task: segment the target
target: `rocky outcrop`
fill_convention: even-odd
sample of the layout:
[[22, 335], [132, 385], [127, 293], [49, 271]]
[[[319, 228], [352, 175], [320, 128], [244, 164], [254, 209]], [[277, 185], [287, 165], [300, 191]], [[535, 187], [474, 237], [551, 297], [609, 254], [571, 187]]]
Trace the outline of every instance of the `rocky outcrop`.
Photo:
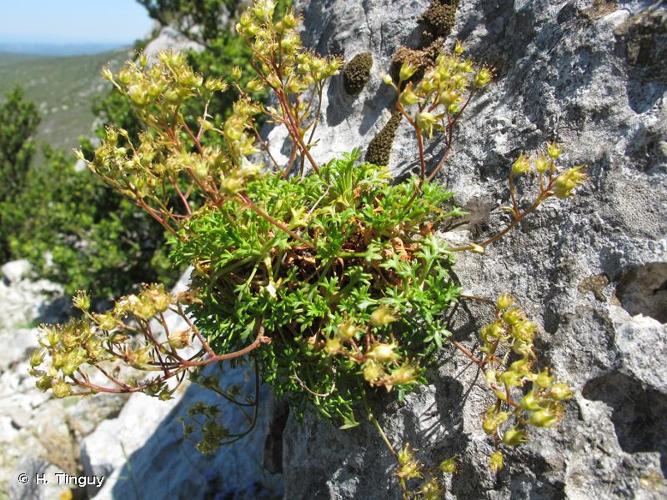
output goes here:
[[161, 27], [159, 34], [152, 40], [148, 43], [143, 52], [150, 64], [155, 62], [159, 53], [165, 51], [176, 51], [176, 52], [192, 50], [198, 52], [204, 50], [204, 46], [188, 38], [180, 32], [169, 26]]
[[[510, 291], [543, 327], [539, 343], [542, 359], [577, 390], [564, 419], [556, 429], [532, 433], [530, 443], [509, 454], [506, 469], [494, 477], [486, 465], [491, 448], [481, 428], [480, 415], [489, 400], [476, 371], [464, 358], [447, 351], [431, 376], [432, 383], [409, 396], [404, 405], [386, 404], [383, 423], [393, 443], [411, 442], [427, 463], [458, 454], [462, 470], [448, 484], [447, 498], [574, 498], [664, 498], [667, 493], [667, 388], [665, 384], [667, 256], [667, 80], [664, 73], [667, 14], [660, 2], [586, 0], [521, 2], [514, 0], [460, 0], [448, 46], [458, 37], [472, 58], [495, 67], [496, 79], [485, 94], [473, 101], [458, 131], [455, 152], [439, 180], [455, 191], [459, 205], [488, 209], [480, 224], [449, 236], [461, 239], [502, 227], [505, 217], [497, 205], [507, 198], [506, 179], [510, 163], [523, 151], [531, 152], [552, 139], [563, 144], [569, 164], [586, 164], [590, 180], [573, 201], [551, 203], [522, 224], [520, 229], [488, 249], [487, 255], [460, 255], [455, 269], [467, 292], [488, 296]], [[386, 1], [313, 0], [297, 2], [304, 15], [304, 39], [315, 51], [352, 58], [359, 53], [371, 52], [374, 62], [371, 78], [358, 95], [346, 93], [340, 76], [327, 87], [313, 153], [322, 162], [357, 145], [364, 149], [390, 118], [392, 93], [381, 82], [382, 71], [389, 71], [392, 54], [402, 45], [418, 48], [424, 28], [417, 18], [430, 6], [427, 0]], [[396, 486], [389, 483], [394, 461], [376, 434], [365, 426], [344, 432], [310, 415], [303, 424], [290, 417], [284, 434], [285, 498], [399, 498]], [[390, 166], [398, 176], [415, 167], [416, 145], [405, 122], [396, 134]], [[458, 317], [452, 329], [459, 340], [472, 343], [486, 313], [470, 304]], [[276, 129], [269, 134], [275, 156], [283, 149], [284, 132]], [[440, 145], [431, 145], [428, 158], [438, 158]]]
[[[100, 499], [123, 498], [207, 498], [217, 495], [237, 499], [276, 498], [282, 493], [281, 474], [271, 474], [263, 468], [261, 460], [272, 412], [273, 401], [267, 387], [262, 388], [257, 422], [254, 431], [242, 440], [223, 447], [213, 456], [203, 455], [195, 447], [196, 439], [183, 437], [183, 424], [195, 424], [198, 419], [189, 415], [188, 411], [196, 404], [216, 405], [220, 409], [219, 420], [234, 433], [249, 428], [251, 414], [221, 400], [220, 396], [199, 386], [187, 384], [174, 400], [165, 402], [139, 394], [132, 396], [117, 418], [103, 422], [94, 433], [84, 440], [82, 447], [82, 461], [86, 475], [104, 475], [107, 480], [99, 493], [89, 486], [89, 494]], [[225, 365], [224, 370], [213, 367], [207, 374], [218, 375], [225, 387], [238, 383], [243, 394], [254, 393], [254, 381], [247, 366], [231, 369]]]
[[[68, 310], [61, 296], [62, 287], [44, 280], [30, 281], [30, 266], [24, 261], [13, 261], [2, 266], [4, 282], [0, 282], [0, 391], [0, 498], [6, 493], [12, 499], [51, 499], [78, 486], [59, 482], [56, 473], [74, 475], [80, 472], [78, 442], [102, 421], [115, 415], [124, 402], [124, 398], [99, 396], [80, 400], [57, 400], [35, 389], [35, 380], [28, 375], [30, 354], [38, 345], [38, 333], [34, 325], [43, 322], [51, 323], [61, 321], [67, 317]], [[36, 483], [36, 474], [43, 474], [49, 485]], [[24, 483], [19, 480], [19, 474], [26, 474], [29, 481]]]

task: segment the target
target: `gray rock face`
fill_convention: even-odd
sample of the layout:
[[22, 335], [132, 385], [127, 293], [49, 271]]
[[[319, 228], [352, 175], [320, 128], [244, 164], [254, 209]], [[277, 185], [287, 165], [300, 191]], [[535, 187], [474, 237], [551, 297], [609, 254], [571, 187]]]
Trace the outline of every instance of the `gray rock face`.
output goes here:
[[[38, 330], [30, 327], [35, 322], [61, 322], [67, 313], [62, 300], [53, 301], [62, 291], [61, 286], [42, 280], [33, 282], [25, 278], [30, 268], [20, 261], [5, 264], [2, 269], [8, 283], [0, 282], [0, 389], [0, 489], [0, 498], [23, 499], [53, 499], [71, 489], [77, 489], [79, 485], [58, 480], [57, 474], [76, 474], [78, 470], [79, 440], [90, 432], [102, 421], [117, 413], [125, 398], [100, 396], [77, 400], [70, 399], [58, 400], [36, 389], [34, 379], [28, 375], [30, 354], [38, 345]], [[37, 474], [44, 474], [48, 484], [36, 482]], [[23, 484], [18, 479], [23, 472], [30, 480]]]
[[150, 65], [155, 62], [159, 53], [167, 50], [176, 52], [189, 50], [200, 51], [204, 48], [202, 45], [188, 38], [173, 28], [165, 25], [161, 30], [157, 37], [152, 40], [144, 49], [144, 54], [147, 58]]
[[[507, 455], [505, 469], [496, 477], [486, 467], [491, 447], [482, 430], [480, 416], [490, 397], [467, 360], [449, 349], [431, 375], [432, 384], [410, 395], [404, 405], [384, 404], [383, 425], [395, 446], [409, 441], [427, 463], [458, 454], [462, 470], [448, 483], [447, 498], [538, 498], [542, 499], [663, 498], [667, 495], [667, 389], [665, 385], [667, 254], [667, 112], [665, 61], [667, 46], [667, 14], [664, 7], [640, 1], [460, 0], [450, 44], [460, 38], [473, 59], [493, 65], [498, 76], [485, 94], [472, 102], [457, 133], [455, 151], [440, 179], [455, 192], [460, 205], [493, 207], [484, 231], [490, 234], [507, 220], [496, 206], [508, 199], [506, 180], [510, 164], [521, 151], [532, 152], [551, 139], [563, 143], [568, 164], [586, 164], [590, 179], [573, 200], [550, 202], [512, 234], [489, 248], [486, 255], [460, 255], [455, 268], [466, 292], [493, 297], [506, 290], [516, 296], [532, 317], [544, 326], [538, 345], [542, 359], [554, 368], [555, 375], [575, 387], [576, 397], [568, 403], [566, 416], [556, 429], [532, 432], [530, 443]], [[415, 47], [421, 29], [416, 18], [428, 7], [428, 1], [386, 1], [312, 0], [298, 3], [304, 12], [306, 41], [319, 52], [343, 54], [348, 61], [359, 52], [372, 52], [375, 61], [370, 81], [358, 96], [347, 96], [339, 76], [327, 87], [314, 155], [322, 162], [357, 145], [363, 149], [389, 119], [392, 96], [380, 81], [396, 48], [402, 44]], [[285, 498], [400, 498], [392, 473], [395, 464], [376, 433], [366, 426], [344, 432], [309, 415], [303, 424], [290, 417], [284, 435]], [[398, 174], [415, 167], [416, 145], [404, 122], [395, 141], [390, 167]], [[472, 304], [456, 320], [454, 333], [462, 342], [473, 342], [486, 313]], [[280, 153], [284, 134], [278, 129], [270, 133], [275, 155]], [[471, 233], [462, 231], [448, 237], [466, 241]], [[439, 158], [437, 143], [429, 151], [429, 158]]]
[[10, 284], [19, 282], [30, 273], [31, 267], [30, 263], [26, 260], [17, 260], [15, 261], [7, 262], [1, 267], [3, 278]]
[[[88, 493], [100, 499], [123, 498], [133, 499], [150, 498], [208, 498], [207, 495], [227, 495], [231, 498], [275, 498], [282, 493], [281, 476], [263, 470], [261, 459], [272, 413], [273, 403], [267, 386], [260, 390], [260, 405], [256, 427], [249, 435], [233, 444], [221, 448], [218, 453], [211, 456], [204, 455], [195, 448], [196, 439], [183, 437], [183, 423], [192, 424], [198, 419], [188, 416], [188, 410], [197, 402], [220, 407], [219, 421], [233, 433], [248, 429], [252, 413], [245, 414], [236, 407], [221, 400], [220, 396], [197, 385], [186, 386], [181, 394], [168, 403], [139, 394], [131, 397], [117, 419], [105, 421], [82, 444], [82, 461], [86, 475], [102, 475], [106, 477], [104, 487], [97, 493], [91, 487]], [[242, 389], [241, 394], [254, 394], [254, 377], [250, 379], [248, 367], [226, 368], [218, 374], [224, 386], [237, 383]], [[209, 372], [215, 375], [213, 366]]]

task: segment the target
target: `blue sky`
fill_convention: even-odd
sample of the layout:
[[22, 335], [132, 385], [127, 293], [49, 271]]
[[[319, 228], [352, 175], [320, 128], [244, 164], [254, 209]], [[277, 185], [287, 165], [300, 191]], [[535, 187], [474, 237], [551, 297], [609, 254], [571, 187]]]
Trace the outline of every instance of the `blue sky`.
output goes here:
[[71, 43], [110, 43], [127, 44], [146, 35], [153, 25], [144, 8], [134, 0], [0, 0], [0, 41]]

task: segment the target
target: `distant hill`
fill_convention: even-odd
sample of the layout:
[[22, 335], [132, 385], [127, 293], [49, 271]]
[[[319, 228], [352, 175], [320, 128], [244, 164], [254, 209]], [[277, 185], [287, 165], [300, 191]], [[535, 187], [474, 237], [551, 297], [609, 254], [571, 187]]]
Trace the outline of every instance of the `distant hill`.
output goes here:
[[30, 54], [0, 53], [0, 97], [16, 85], [23, 87], [28, 98], [34, 101], [38, 106], [42, 119], [38, 133], [38, 139], [57, 147], [70, 150], [78, 145], [78, 138], [82, 135], [91, 136], [94, 119], [91, 108], [94, 99], [108, 91], [109, 85], [100, 75], [102, 68], [108, 66], [115, 71], [130, 55], [129, 51], [125, 49], [100, 54], [59, 57], [38, 56]]
[[107, 52], [111, 52], [117, 50], [121, 50], [123, 44], [117, 43], [85, 43], [29, 42], [0, 40], [0, 52], [4, 53], [21, 54], [29, 54], [41, 56], [64, 56], [89, 55]]

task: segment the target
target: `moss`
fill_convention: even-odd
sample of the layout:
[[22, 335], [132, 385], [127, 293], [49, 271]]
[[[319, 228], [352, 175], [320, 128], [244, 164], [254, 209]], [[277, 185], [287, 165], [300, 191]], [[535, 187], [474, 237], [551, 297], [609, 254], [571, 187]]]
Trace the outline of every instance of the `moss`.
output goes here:
[[389, 162], [395, 136], [402, 117], [399, 112], [395, 112], [379, 133], [371, 140], [367, 149], [365, 160], [370, 163], [386, 166]]
[[448, 36], [455, 22], [455, 18], [458, 1], [447, 2], [442, 0], [433, 0], [430, 6], [422, 17], [427, 26], [429, 34], [434, 38], [443, 37]]
[[364, 88], [370, 77], [370, 73], [373, 63], [372, 53], [367, 52], [356, 55], [351, 61], [348, 62], [343, 70], [343, 79], [345, 90], [352, 95], [359, 93]]

